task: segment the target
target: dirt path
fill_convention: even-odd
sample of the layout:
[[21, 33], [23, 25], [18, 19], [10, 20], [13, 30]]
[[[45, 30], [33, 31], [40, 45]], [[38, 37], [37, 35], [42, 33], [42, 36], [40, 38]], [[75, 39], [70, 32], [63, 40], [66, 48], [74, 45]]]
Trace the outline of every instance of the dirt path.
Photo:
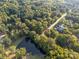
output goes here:
[[51, 24], [48, 28], [42, 32], [42, 35], [44, 35], [44, 32], [47, 30], [47, 31], [54, 27], [55, 25], [59, 23], [60, 19], [61, 21], [63, 17], [64, 18], [67, 14], [68, 13], [64, 13], [55, 23]]

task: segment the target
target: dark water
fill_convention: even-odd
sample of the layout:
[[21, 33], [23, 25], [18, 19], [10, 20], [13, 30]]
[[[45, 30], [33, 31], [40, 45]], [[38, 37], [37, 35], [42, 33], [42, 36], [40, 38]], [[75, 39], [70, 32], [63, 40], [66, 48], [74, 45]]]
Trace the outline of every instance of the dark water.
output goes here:
[[27, 51], [27, 53], [31, 53], [32, 55], [36, 55], [42, 57], [45, 55], [32, 43], [29, 39], [29, 41], [23, 40], [19, 45], [17, 48], [25, 48]]
[[[44, 54], [37, 48], [36, 47], [33, 43], [30, 42], [32, 41], [27, 41], [23, 40], [19, 45], [18, 48], [23, 48], [21, 47], [26, 48], [27, 52], [28, 53], [32, 53], [32, 55], [44, 56]], [[69, 4], [65, 6], [70, 9], [70, 8], [75, 9], [79, 9], [79, 0], [66, 0], [64, 1], [68, 3]], [[69, 5], [70, 3], [70, 7]]]

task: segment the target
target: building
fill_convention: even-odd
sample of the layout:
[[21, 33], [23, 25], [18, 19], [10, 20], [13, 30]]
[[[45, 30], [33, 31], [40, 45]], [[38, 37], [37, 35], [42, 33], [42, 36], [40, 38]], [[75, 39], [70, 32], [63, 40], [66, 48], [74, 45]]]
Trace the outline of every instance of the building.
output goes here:
[[58, 27], [57, 25], [55, 29], [59, 32], [63, 32], [63, 31], [65, 28], [63, 24], [59, 24]]

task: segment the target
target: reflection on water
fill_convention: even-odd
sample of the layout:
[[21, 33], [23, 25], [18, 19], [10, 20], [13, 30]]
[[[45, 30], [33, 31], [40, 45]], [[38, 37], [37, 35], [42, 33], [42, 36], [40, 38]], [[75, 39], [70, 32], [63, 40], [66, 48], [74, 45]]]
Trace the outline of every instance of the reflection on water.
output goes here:
[[43, 57], [45, 55], [37, 48], [36, 47], [33, 43], [31, 43], [30, 39], [29, 41], [23, 40], [19, 45], [17, 48], [25, 48], [27, 51], [27, 53], [31, 53], [33, 55], [37, 55]]

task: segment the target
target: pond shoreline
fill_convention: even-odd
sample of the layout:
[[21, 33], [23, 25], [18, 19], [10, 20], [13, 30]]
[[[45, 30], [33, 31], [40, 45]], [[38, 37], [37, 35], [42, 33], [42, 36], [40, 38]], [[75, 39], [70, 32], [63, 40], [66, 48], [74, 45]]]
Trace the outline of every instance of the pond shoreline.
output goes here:
[[39, 47], [33, 40], [29, 39], [27, 41], [27, 37], [26, 39], [23, 39], [19, 44], [17, 47], [17, 49], [20, 48], [25, 48], [28, 54], [29, 52], [29, 54], [32, 53], [30, 54], [35, 55], [39, 56], [44, 57], [46, 53], [41, 49], [43, 48], [39, 48]]

